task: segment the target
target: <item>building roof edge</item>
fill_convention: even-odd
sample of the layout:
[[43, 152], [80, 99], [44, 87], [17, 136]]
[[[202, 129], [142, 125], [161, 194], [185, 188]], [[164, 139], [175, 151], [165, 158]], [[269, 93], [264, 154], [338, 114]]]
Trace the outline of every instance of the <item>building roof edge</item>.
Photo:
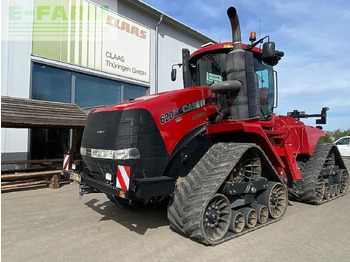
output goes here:
[[163, 21], [167, 22], [177, 27], [182, 30], [191, 34], [198, 38], [204, 40], [202, 41], [217, 43], [217, 42], [209, 37], [198, 31], [183, 23], [178, 20], [159, 10], [155, 8], [140, 0], [131, 0], [133, 1], [127, 0], [123, 0], [126, 2], [132, 5], [142, 9], [154, 15], [159, 17], [163, 14]]

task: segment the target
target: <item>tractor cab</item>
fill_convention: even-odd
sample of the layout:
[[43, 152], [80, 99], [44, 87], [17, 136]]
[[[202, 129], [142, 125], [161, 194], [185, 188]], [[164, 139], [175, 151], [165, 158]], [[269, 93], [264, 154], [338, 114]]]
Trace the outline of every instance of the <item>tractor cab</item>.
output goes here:
[[[210, 86], [227, 81], [227, 54], [233, 50], [233, 43], [225, 43], [215, 44], [209, 43], [191, 55], [187, 49], [183, 49], [183, 64], [177, 64], [183, 68], [183, 75], [184, 87], [205, 86]], [[256, 42], [249, 45], [242, 44], [243, 51], [251, 52], [253, 57], [252, 61], [254, 75], [253, 76], [255, 82], [254, 86], [257, 86], [257, 97], [260, 119], [267, 120], [272, 116], [273, 110], [277, 105], [277, 75], [273, 68], [284, 54], [280, 51], [274, 50], [274, 42], [269, 42], [265, 43], [262, 49], [255, 46], [263, 41], [261, 39]], [[230, 96], [225, 92], [217, 92], [217, 101], [219, 111], [223, 110], [230, 101]], [[172, 80], [176, 79], [176, 69], [173, 68], [172, 75]], [[251, 36], [250, 40], [255, 39]], [[251, 35], [254, 35], [253, 31]]]

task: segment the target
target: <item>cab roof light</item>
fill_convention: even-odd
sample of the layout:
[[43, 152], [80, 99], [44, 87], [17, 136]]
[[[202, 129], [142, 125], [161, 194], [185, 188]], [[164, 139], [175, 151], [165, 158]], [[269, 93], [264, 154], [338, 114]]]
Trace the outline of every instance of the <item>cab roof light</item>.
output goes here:
[[250, 34], [249, 40], [251, 43], [252, 45], [255, 40], [256, 42], [256, 32], [255, 31], [251, 31]]
[[207, 43], [202, 45], [201, 48], [203, 48], [209, 46], [214, 45], [214, 43], [210, 42]]

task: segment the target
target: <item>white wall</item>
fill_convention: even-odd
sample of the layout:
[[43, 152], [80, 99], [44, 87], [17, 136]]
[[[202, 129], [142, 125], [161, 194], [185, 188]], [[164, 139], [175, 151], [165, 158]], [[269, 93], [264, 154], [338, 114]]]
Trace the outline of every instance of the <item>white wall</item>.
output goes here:
[[[25, 14], [26, 11], [33, 10], [33, 0], [5, 0], [1, 1], [2, 29], [1, 60], [1, 95], [11, 96], [16, 97], [29, 98], [30, 93], [31, 65], [30, 59], [32, 48], [32, 29], [31, 27], [33, 19], [32, 17]], [[1, 152], [20, 154], [22, 158], [28, 150], [28, 129], [6, 129], [2, 128], [1, 133]], [[25, 25], [25, 30], [21, 34], [17, 33], [14, 36], [14, 30], [10, 27], [9, 22], [16, 22], [20, 24], [19, 27]], [[13, 8], [11, 15], [10, 12], [10, 8]]]
[[175, 82], [172, 82], [170, 74], [171, 72], [171, 66], [182, 62], [182, 49], [185, 48], [189, 49], [191, 53], [198, 49], [203, 44], [197, 40], [195, 40], [184, 33], [178, 31], [166, 24], [161, 24], [159, 28], [159, 34], [160, 32], [159, 41], [159, 92], [174, 90], [183, 88], [182, 68], [176, 67], [177, 71], [177, 77]]
[[[1, 63], [1, 94], [16, 97], [29, 98], [30, 88], [30, 78], [31, 64], [30, 59], [32, 48], [32, 27], [33, 17], [24, 13], [33, 10], [33, 0], [6, 0], [1, 2], [2, 16], [2, 39], [1, 52], [2, 56]], [[18, 27], [17, 27], [12, 23], [18, 23]], [[20, 33], [17, 32], [21, 29]]]
[[[32, 26], [33, 18], [23, 13], [27, 11], [33, 10], [34, 0], [1, 0], [2, 14], [2, 33], [2, 40], [1, 50], [2, 54], [1, 63], [1, 94], [15, 97], [30, 98], [32, 38]], [[173, 83], [170, 78], [171, 66], [174, 64], [181, 63], [182, 57], [182, 49], [187, 48], [192, 52], [199, 48], [203, 43], [182, 31], [175, 29], [165, 18], [159, 26], [159, 49], [158, 66], [159, 70], [158, 75], [158, 90], [161, 92], [183, 88], [182, 75], [182, 69], [178, 68], [177, 80]], [[160, 17], [154, 14], [135, 9], [127, 1], [109, 0], [92, 0], [92, 2], [102, 6], [106, 6], [111, 10], [144, 26], [148, 27], [151, 31], [150, 56], [150, 92], [152, 95], [155, 91], [156, 38], [155, 29]], [[28, 151], [28, 142], [29, 132], [25, 129], [2, 129], [1, 138], [2, 143], [1, 150], [2, 153], [17, 153], [22, 155]], [[17, 6], [16, 13], [16, 17], [21, 19], [28, 26], [25, 34], [20, 38], [9, 37], [7, 30], [9, 27], [9, 11], [10, 6]]]
[[[175, 28], [169, 24], [169, 23], [165, 17], [159, 26], [159, 38], [158, 46], [159, 44], [158, 70], [158, 91], [161, 92], [183, 88], [182, 73], [182, 69], [177, 68], [178, 72], [176, 81], [172, 83], [170, 74], [171, 72], [171, 66], [182, 62], [182, 48], [188, 48], [192, 52], [198, 49], [204, 43]], [[156, 54], [155, 49], [156, 43], [156, 26], [159, 21], [160, 17], [155, 15], [152, 16], [146, 15], [140, 11], [129, 6], [123, 1], [119, 1], [117, 13], [127, 17], [151, 29], [151, 62], [150, 69], [151, 70], [150, 91], [152, 95], [155, 91], [155, 70]]]

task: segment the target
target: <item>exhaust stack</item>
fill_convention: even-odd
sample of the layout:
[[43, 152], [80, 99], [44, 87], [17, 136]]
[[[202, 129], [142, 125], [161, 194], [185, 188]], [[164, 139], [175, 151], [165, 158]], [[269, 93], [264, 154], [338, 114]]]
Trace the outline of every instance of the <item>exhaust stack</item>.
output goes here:
[[240, 25], [239, 20], [236, 9], [234, 7], [230, 7], [229, 9], [228, 7], [227, 14], [228, 16], [231, 24], [232, 36], [233, 50], [242, 49], [241, 44], [242, 44], [241, 35]]
[[233, 6], [227, 9], [227, 14], [231, 24], [232, 30], [232, 39], [233, 49], [226, 57], [226, 64], [227, 82], [239, 82], [241, 86], [240, 90], [233, 92], [228, 92], [227, 95], [230, 112], [230, 119], [237, 120], [253, 118], [259, 116], [259, 100], [258, 89], [254, 71], [254, 66], [253, 53], [242, 49], [241, 32], [238, 15], [236, 10]]
[[228, 118], [234, 120], [240, 120], [252, 118], [259, 116], [260, 107], [259, 102], [259, 95], [254, 68], [253, 52], [243, 50], [242, 46], [239, 20], [236, 9], [233, 6], [227, 9], [227, 14], [231, 24], [232, 32], [232, 38], [233, 50], [226, 55], [226, 71], [227, 79], [219, 83], [215, 83], [211, 87], [212, 92], [217, 94], [224, 95], [226, 99], [226, 107], [221, 109], [215, 121], [217, 124], [224, 118]]

